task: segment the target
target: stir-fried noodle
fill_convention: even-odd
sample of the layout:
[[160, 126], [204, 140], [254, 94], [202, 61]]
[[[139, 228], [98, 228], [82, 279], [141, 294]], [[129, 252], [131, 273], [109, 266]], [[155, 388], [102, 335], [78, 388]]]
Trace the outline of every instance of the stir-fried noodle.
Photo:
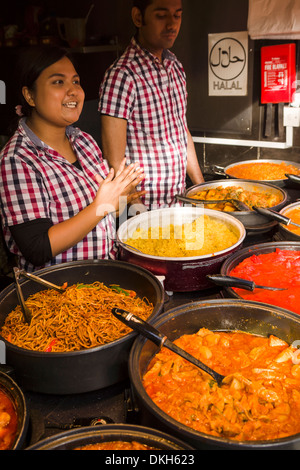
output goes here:
[[143, 319], [147, 319], [153, 310], [153, 305], [146, 299], [141, 299], [132, 291], [125, 290], [117, 286], [108, 287], [98, 281], [92, 284], [78, 284], [67, 287], [64, 293], [59, 293], [52, 289], [44, 290], [32, 295], [25, 301], [32, 313], [32, 317], [30, 325], [25, 322], [20, 305], [8, 314], [0, 332], [1, 336], [16, 346], [36, 351], [59, 352], [75, 351], [94, 347], [106, 344], [118, 339], [132, 331], [132, 330], [115, 318], [111, 311], [114, 306], [131, 312]]

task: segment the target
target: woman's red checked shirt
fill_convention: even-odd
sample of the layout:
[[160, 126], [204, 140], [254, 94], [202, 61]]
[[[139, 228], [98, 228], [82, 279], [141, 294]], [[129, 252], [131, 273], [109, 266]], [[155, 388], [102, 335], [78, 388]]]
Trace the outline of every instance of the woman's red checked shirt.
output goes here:
[[104, 179], [108, 173], [108, 165], [102, 158], [101, 151], [91, 136], [73, 127], [66, 128], [68, 137], [80, 163], [81, 169], [77, 168], [62, 157], [54, 150], [43, 143], [38, 138], [27, 126], [24, 119], [21, 119], [17, 130], [0, 154], [0, 170], [1, 184], [0, 189], [1, 203], [0, 207], [2, 226], [4, 237], [10, 251], [18, 256], [20, 266], [29, 271], [46, 266], [76, 260], [109, 258], [115, 256], [114, 245], [112, 241], [115, 236], [115, 221], [112, 215], [107, 216], [81, 241], [75, 246], [57, 256], [43, 266], [34, 266], [27, 262], [22, 255], [11, 234], [9, 227], [38, 219], [49, 219], [53, 225], [61, 222], [74, 216], [93, 201], [99, 186], [95, 179], [95, 175], [100, 174]]
[[146, 50], [142, 49], [133, 37], [122, 57], [111, 66], [106, 73], [100, 88], [99, 112], [102, 114], [127, 120], [127, 141], [126, 156], [132, 161], [138, 161], [146, 176], [140, 189], [148, 191], [143, 201], [148, 208], [154, 209], [173, 205], [176, 201], [176, 194], [185, 192], [185, 184], [187, 157], [187, 142], [186, 103], [187, 99], [185, 74], [182, 66], [175, 56], [169, 51], [165, 51], [163, 63]]

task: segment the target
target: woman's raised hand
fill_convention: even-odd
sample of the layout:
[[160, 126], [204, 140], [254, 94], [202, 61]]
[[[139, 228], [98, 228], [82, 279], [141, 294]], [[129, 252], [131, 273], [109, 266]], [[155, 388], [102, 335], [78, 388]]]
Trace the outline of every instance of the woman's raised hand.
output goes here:
[[[97, 215], [104, 215], [110, 212], [114, 212], [119, 210], [121, 198], [128, 197], [128, 202], [129, 202], [145, 193], [143, 192], [137, 192], [133, 193], [133, 191], [137, 186], [145, 177], [143, 171], [139, 166], [138, 163], [133, 163], [127, 166], [126, 165], [126, 161], [125, 157], [116, 173], [111, 169], [106, 179], [102, 179], [100, 175], [96, 175], [96, 179], [99, 184], [99, 188], [94, 203], [97, 203]], [[122, 204], [124, 206], [124, 199]]]

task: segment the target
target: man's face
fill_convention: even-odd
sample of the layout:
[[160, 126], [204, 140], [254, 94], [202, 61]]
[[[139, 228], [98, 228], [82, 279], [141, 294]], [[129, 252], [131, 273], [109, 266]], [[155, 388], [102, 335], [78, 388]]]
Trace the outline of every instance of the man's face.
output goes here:
[[151, 4], [146, 8], [143, 20], [138, 9], [134, 9], [136, 14], [135, 16], [133, 12], [133, 19], [135, 24], [139, 30], [138, 38], [141, 46], [147, 49], [155, 55], [161, 58], [161, 54], [164, 49], [168, 49], [172, 47], [178, 35], [180, 29], [182, 16], [182, 0], [153, 0]]

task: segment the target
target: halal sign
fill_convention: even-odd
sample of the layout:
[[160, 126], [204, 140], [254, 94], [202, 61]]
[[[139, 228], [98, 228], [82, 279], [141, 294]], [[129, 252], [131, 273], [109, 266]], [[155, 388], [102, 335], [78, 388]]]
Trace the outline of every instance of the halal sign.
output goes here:
[[217, 34], [209, 35], [209, 95], [224, 95], [228, 96], [239, 95], [247, 95], [247, 65], [248, 43], [248, 34], [246, 33]]

